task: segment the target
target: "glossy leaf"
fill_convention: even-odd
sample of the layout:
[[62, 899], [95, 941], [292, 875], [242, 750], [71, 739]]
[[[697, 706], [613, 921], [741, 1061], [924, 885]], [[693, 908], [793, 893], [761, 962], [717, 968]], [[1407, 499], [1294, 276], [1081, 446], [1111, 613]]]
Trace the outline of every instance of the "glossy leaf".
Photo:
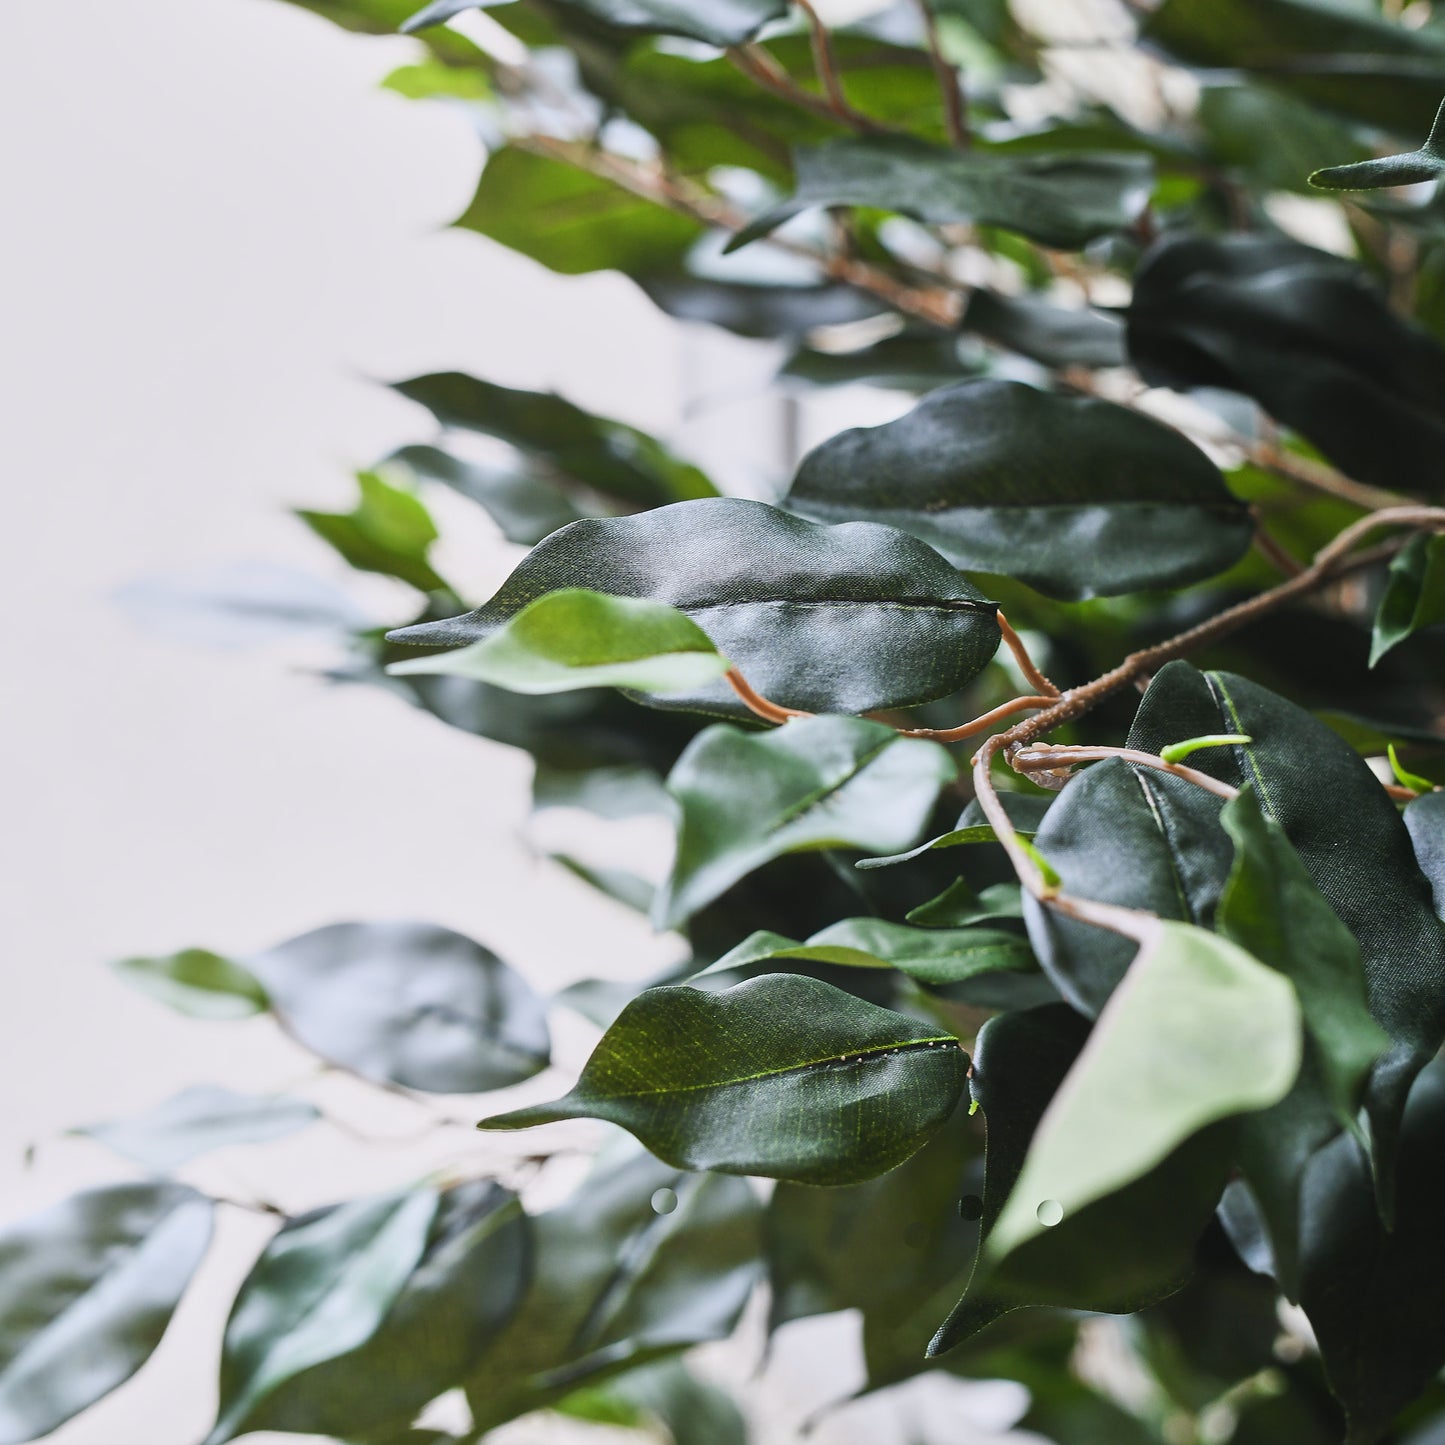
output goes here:
[[1177, 738], [1212, 732], [1239, 732], [1254, 739], [1247, 748], [1211, 749], [1195, 757], [1193, 766], [1237, 787], [1252, 781], [1266, 812], [1280, 825], [1319, 891], [1361, 947], [1371, 1013], [1395, 1041], [1373, 1072], [1367, 1098], [1383, 1198], [1388, 1199], [1390, 1145], [1411, 1079], [1436, 1051], [1445, 1032], [1445, 934], [1434, 910], [1429, 883], [1416, 864], [1404, 823], [1372, 772], [1345, 742], [1309, 713], [1252, 682], [1225, 672], [1202, 673], [1178, 661], [1161, 670], [1145, 694], [1129, 743], [1149, 752]]
[[509, 145], [491, 153], [471, 203], [453, 224], [485, 236], [564, 276], [613, 269], [635, 277], [676, 269], [706, 229], [697, 222], [567, 162]]
[[1435, 181], [1445, 174], [1445, 104], [1442, 104], [1426, 142], [1416, 151], [1325, 168], [1314, 172], [1309, 178], [1310, 184], [1321, 189], [1340, 190], [1373, 189]]
[[390, 484], [376, 474], [364, 472], [356, 476], [361, 496], [356, 508], [346, 514], [301, 510], [296, 514], [353, 568], [398, 578], [424, 592], [447, 591], [447, 585], [431, 565], [428, 552], [438, 536], [437, 528], [422, 503], [410, 492]]
[[1331, 1388], [1344, 1405], [1350, 1422], [1349, 1445], [1377, 1441], [1396, 1415], [1445, 1366], [1445, 1319], [1438, 1306], [1445, 1284], [1445, 1252], [1440, 1247], [1440, 1202], [1445, 1185], [1445, 1068], [1438, 1059], [1422, 1072], [1412, 1088], [1401, 1131], [1393, 1228], [1387, 1230], [1378, 1217], [1369, 1165], [1355, 1139], [1344, 1134], [1319, 1155], [1308, 1176], [1303, 1216], [1301, 1301], [1315, 1333]]
[[327, 925], [247, 960], [268, 988], [275, 1012], [298, 1042], [328, 1061], [367, 1078], [438, 1093], [472, 1093], [505, 1087], [533, 1076], [549, 1063], [549, 1040], [543, 1005], [523, 979], [486, 948], [453, 931], [426, 924], [344, 924]]
[[152, 1170], [168, 1172], [211, 1150], [239, 1144], [262, 1143], [285, 1136], [317, 1120], [321, 1113], [307, 1101], [282, 1095], [250, 1096], [212, 1085], [197, 1085], [186, 1089], [152, 1110], [126, 1118], [76, 1129], [76, 1133], [89, 1136], [123, 1156]]
[[869, 137], [833, 141], [795, 154], [796, 185], [792, 198], [750, 222], [730, 243], [733, 250], [765, 235], [809, 207], [858, 206], [903, 213], [928, 224], [971, 222], [1017, 232], [1048, 247], [1077, 250], [1098, 237], [1133, 225], [1148, 201], [1152, 169], [1146, 156], [1123, 154], [1001, 156], [981, 153], [965, 155], [907, 137]]
[[[494, 1343], [478, 1356], [468, 1376], [467, 1391], [477, 1429], [483, 1432], [517, 1416], [561, 1401], [579, 1389], [698, 1343], [730, 1335], [758, 1278], [760, 1204], [746, 1181], [713, 1175], [681, 1175], [628, 1141], [618, 1140], [600, 1153], [592, 1171], [570, 1198], [532, 1221], [534, 1271], [518, 1311]], [[661, 1214], [653, 1202], [661, 1198], [677, 1206]]]
[[1223, 387], [1251, 396], [1280, 422], [1298, 431], [1352, 478], [1379, 486], [1438, 492], [1445, 484], [1445, 347], [1415, 324], [1397, 317], [1359, 264], [1288, 240], [1248, 235], [1213, 237], [1187, 235], [1163, 239], [1146, 255], [1137, 272], [1127, 328], [1131, 357], [1148, 383], [1176, 388]]
[[171, 1182], [108, 1187], [79, 1195], [0, 1232], [0, 1442], [16, 1445], [47, 1435], [131, 1377], [144, 1364], [159, 1343], [184, 1290], [206, 1251], [211, 1231], [211, 1202], [191, 1189]]
[[506, 443], [559, 481], [587, 489], [630, 507], [649, 507], [715, 495], [711, 482], [695, 467], [677, 457], [648, 434], [623, 423], [589, 413], [556, 394], [515, 390], [460, 373], [435, 373], [396, 383], [396, 391], [427, 408], [444, 428], [482, 433]]
[[1231, 496], [1214, 464], [1180, 434], [1137, 413], [1098, 399], [1055, 395], [1012, 381], [978, 380], [934, 391], [905, 417], [879, 427], [850, 430], [825, 442], [805, 458], [786, 500], [788, 507], [821, 521], [868, 519], [909, 530], [963, 568], [1014, 576], [1053, 597], [1078, 598], [1191, 582], [1228, 568], [1247, 550], [1254, 530], [1244, 505]]
[[1439, 102], [1445, 78], [1445, 44], [1437, 34], [1389, 22], [1364, 7], [1337, 5], [1328, 0], [1166, 0], [1150, 14], [1142, 30], [1143, 39], [1194, 65], [1210, 69], [1241, 69], [1258, 75], [1274, 87], [1367, 123], [1418, 135], [1427, 128]]
[[270, 1396], [304, 1372], [360, 1348], [376, 1333], [423, 1255], [438, 1207], [437, 1194], [423, 1190], [359, 1200], [318, 1210], [287, 1223], [269, 1243], [239, 1291], [227, 1323], [223, 1345], [218, 1419], [205, 1445], [220, 1445], [265, 1424]]
[[1040, 1121], [1014, 1188], [989, 1232], [980, 1259], [985, 1272], [1053, 1223], [1044, 1216], [1050, 1200], [1067, 1217], [1142, 1177], [1209, 1123], [1275, 1105], [1294, 1084], [1301, 1060], [1301, 1011], [1291, 983], [1232, 943], [1185, 924], [1158, 921], [1102, 1013], [1092, 1033]]
[[[401, 1431], [431, 1400], [463, 1383], [477, 1358], [509, 1324], [528, 1285], [531, 1266], [530, 1229], [514, 1196], [491, 1182], [473, 1181], [442, 1192], [420, 1255], [372, 1333], [363, 1340], [279, 1381], [248, 1415], [248, 1428], [369, 1440], [381, 1432]], [[378, 1262], [377, 1275], [389, 1290], [396, 1279]], [[369, 1251], [376, 1234], [356, 1242]], [[303, 1257], [307, 1265], [315, 1265], [315, 1250]]]
[[1445, 536], [1417, 534], [1391, 562], [1386, 586], [1375, 617], [1370, 656], [1371, 668], [1394, 647], [1418, 630], [1445, 621]]
[[[665, 507], [639, 516], [576, 523], [550, 536], [527, 557], [486, 605], [462, 617], [403, 629], [389, 635], [397, 642], [460, 647], [489, 636], [540, 594], [570, 586], [667, 603], [690, 616], [758, 691], [782, 705], [817, 712], [860, 713], [883, 707], [908, 706], [949, 694], [978, 674], [999, 645], [995, 608], [933, 550], [898, 530], [866, 524], [823, 528], [754, 500], [714, 499]], [[738, 715], [746, 712], [725, 684], [717, 683], [689, 698], [670, 698], [667, 705]]]
[[767, 734], [748, 733], [725, 724], [708, 728], [689, 745], [667, 781], [681, 814], [676, 855], [669, 880], [659, 894], [653, 917], [660, 928], [675, 927], [764, 863], [789, 852], [847, 846], [874, 852], [896, 850], [913, 841], [929, 816], [941, 788], [954, 776], [955, 764], [938, 744], [903, 737], [885, 725], [857, 718], [820, 717], [795, 720]]
[[691, 692], [726, 673], [730, 663], [718, 654], [707, 634], [684, 614], [664, 604], [570, 588], [548, 593], [526, 606], [490, 635], [460, 650], [394, 664], [391, 671], [401, 675], [430, 673], [463, 676], [521, 693], [544, 694], [606, 685], [646, 692]]
[[774, 960], [799, 960], [859, 968], [897, 970], [925, 984], [941, 986], [1000, 971], [1030, 971], [1036, 966], [1027, 943], [1015, 934], [979, 928], [941, 929], [918, 928], [874, 918], [844, 919], [800, 942], [766, 931], [755, 933], [696, 977], [747, 970]]
[[260, 981], [240, 964], [203, 949], [188, 949], [166, 957], [136, 957], [117, 961], [113, 966], [117, 974], [130, 985], [190, 1017], [206, 1019], [236, 1019], [267, 1011], [270, 1001]]
[[981, 1252], [1014, 1190], [1041, 1121], [1089, 1038], [1089, 1023], [1066, 1006], [1056, 1003], [1012, 1011], [986, 1021], [978, 1037], [970, 1086], [987, 1122], [987, 1143], [982, 1220], [984, 1242], [966, 1293], [930, 1341], [929, 1355], [943, 1354], [1003, 1315], [1022, 1306], [1043, 1304], [1116, 1313], [1132, 1312], [1171, 1294], [1186, 1280], [1192, 1268], [1195, 1243], [1208, 1223], [1231, 1166], [1227, 1126], [1215, 1125], [1177, 1149], [1141, 1179], [1039, 1231], [1001, 1263], [986, 1264]]
[[876, 1007], [813, 979], [771, 974], [714, 994], [683, 986], [651, 989], [628, 1006], [600, 1042], [572, 1092], [562, 1099], [485, 1120], [484, 1129], [518, 1129], [567, 1118], [596, 1117], [624, 1126], [662, 1159], [681, 1168], [759, 1175], [817, 1184], [850, 1184], [887, 1171], [915, 1152], [949, 1115], [962, 1090], [967, 1061], [954, 1038], [897, 1013]]

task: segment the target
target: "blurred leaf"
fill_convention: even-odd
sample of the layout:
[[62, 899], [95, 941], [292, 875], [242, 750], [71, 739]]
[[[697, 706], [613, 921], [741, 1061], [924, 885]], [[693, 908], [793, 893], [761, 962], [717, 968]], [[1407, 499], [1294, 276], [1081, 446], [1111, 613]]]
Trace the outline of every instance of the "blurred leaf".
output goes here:
[[713, 486], [697, 468], [673, 455], [651, 436], [631, 426], [586, 412], [558, 395], [512, 389], [459, 373], [439, 373], [420, 376], [395, 384], [396, 391], [430, 410], [443, 427], [477, 432], [507, 442], [535, 465], [549, 469], [562, 481], [587, 488], [631, 507], [643, 508], [716, 495]]
[[227, 1323], [223, 1348], [218, 1419], [205, 1444], [218, 1445], [265, 1425], [270, 1397], [305, 1371], [358, 1349], [378, 1331], [422, 1256], [438, 1209], [438, 1196], [429, 1189], [375, 1197], [324, 1208], [287, 1223], [269, 1243], [239, 1291]]
[[543, 1005], [523, 979], [487, 949], [452, 930], [414, 923], [342, 923], [316, 929], [247, 960], [266, 984], [277, 1016], [297, 1041], [325, 1060], [368, 1079], [436, 1093], [477, 1093], [510, 1086], [535, 1075], [549, 1063], [549, 1040]]
[[611, 596], [578, 588], [565, 588], [542, 595], [484, 638], [461, 649], [394, 664], [391, 670], [400, 675], [431, 673], [458, 675], [527, 694], [557, 693], [604, 685], [649, 692], [692, 691], [723, 675], [731, 664], [719, 655], [706, 633], [684, 614], [664, 604], [647, 600]]
[[795, 155], [796, 183], [793, 197], [751, 221], [731, 240], [732, 250], [766, 235], [806, 208], [850, 205], [900, 212], [928, 224], [971, 222], [1015, 231], [1051, 248], [1078, 249], [1098, 237], [1133, 225], [1148, 202], [1151, 168], [1147, 157], [1124, 154], [998, 156], [961, 153], [906, 137], [874, 136], [833, 141], [822, 146], [800, 148]]
[[948, 928], [963, 927], [993, 920], [1023, 918], [1021, 892], [1017, 884], [995, 884], [978, 892], [961, 877], [951, 884], [943, 893], [911, 910], [907, 916], [907, 922], [931, 928]]
[[508, 145], [490, 155], [474, 197], [455, 225], [481, 234], [566, 276], [613, 269], [634, 277], [676, 269], [706, 228], [696, 221], [564, 161]]
[[925, 823], [941, 789], [955, 774], [955, 763], [938, 744], [903, 737], [892, 728], [860, 718], [820, 717], [799, 719], [768, 733], [748, 733], [724, 724], [706, 729], [686, 750], [667, 781], [682, 815], [671, 877], [658, 896], [654, 917], [659, 928], [675, 927], [768, 860], [795, 851], [848, 846], [872, 852], [896, 851], [914, 840]]
[[928, 392], [945, 383], [978, 373], [980, 364], [964, 356], [957, 335], [920, 328], [909, 328], [897, 335], [884, 338], [855, 350], [827, 351], [805, 346], [792, 353], [779, 372], [780, 379], [823, 387], [843, 386], [864, 383], [906, 391]]
[[855, 289], [835, 283], [803, 285], [742, 284], [679, 274], [637, 277], [640, 286], [659, 309], [680, 320], [712, 324], [739, 335], [758, 338], [798, 336], [817, 328], [843, 325], [882, 314], [886, 309], [883, 303]]
[[1435, 112], [1445, 80], [1445, 41], [1438, 35], [1388, 22], [1365, 6], [1342, 5], [1329, 0], [1166, 0], [1149, 15], [1141, 31], [1143, 41], [1204, 69], [1240, 69], [1265, 79], [1274, 87], [1364, 122], [1407, 133], [1424, 131]]
[[1359, 264], [1288, 240], [1258, 235], [1218, 237], [1186, 235], [1164, 238], [1147, 253], [1138, 269], [1127, 323], [1130, 354], [1147, 383], [1177, 388], [1220, 387], [1248, 394], [1284, 425], [1296, 430], [1352, 477], [1373, 485], [1439, 492], [1445, 485], [1445, 348], [1420, 328], [1394, 314]]
[[1061, 306], [1031, 295], [1008, 296], [979, 287], [970, 293], [962, 321], [962, 328], [1056, 370], [1077, 366], [1096, 368], [1126, 365], [1127, 361], [1123, 325], [1119, 317], [1096, 310]]
[[411, 492], [392, 486], [374, 473], [357, 474], [361, 497], [357, 507], [350, 513], [325, 513], [300, 509], [296, 514], [353, 568], [398, 578], [424, 592], [449, 590], [447, 584], [431, 566], [427, 555], [439, 532], [424, 506]]
[[[786, 0], [553, 0], [562, 10], [575, 9], [621, 29], [686, 37], [719, 47], [737, 45], [751, 38], [765, 23], [787, 14]], [[498, 0], [437, 0], [402, 27], [408, 30], [437, 23], [465, 9], [475, 8]]]
[[846, 1184], [870, 1178], [900, 1163], [919, 1148], [950, 1114], [961, 1092], [968, 1063], [955, 1039], [890, 1010], [875, 1007], [814, 979], [772, 974], [714, 994], [683, 986], [648, 990], [625, 1009], [600, 1042], [572, 1092], [562, 1099], [484, 1120], [486, 1129], [519, 1129], [567, 1118], [599, 1117], [625, 1127], [660, 1157], [678, 1167], [757, 1175], [816, 1184]]
[[127, 1158], [150, 1169], [167, 1172], [211, 1150], [241, 1144], [268, 1142], [304, 1127], [320, 1117], [319, 1111], [307, 1101], [280, 1095], [250, 1096], [212, 1085], [191, 1086], [154, 1109], [138, 1115], [73, 1130], [94, 1139]]
[[1410, 538], [1401, 552], [1391, 561], [1387, 584], [1375, 617], [1370, 657], [1371, 668], [1390, 650], [1418, 630], [1445, 621], [1445, 536], [1421, 534]]
[[[442, 1192], [420, 1255], [373, 1331], [363, 1340], [280, 1380], [248, 1417], [248, 1428], [371, 1440], [382, 1432], [402, 1431], [431, 1400], [462, 1384], [477, 1357], [511, 1321], [529, 1281], [531, 1258], [529, 1227], [514, 1196], [489, 1181], [471, 1181]], [[311, 1248], [300, 1258], [309, 1268], [343, 1268], [342, 1261]], [[396, 1284], [389, 1258], [376, 1260], [375, 1282], [388, 1291]], [[351, 1236], [370, 1252], [376, 1234]], [[348, 1285], [336, 1281], [337, 1309]], [[404, 1241], [392, 1239], [399, 1254]]]
[[668, 1359], [611, 1377], [604, 1384], [585, 1388], [565, 1398], [556, 1406], [560, 1413], [582, 1420], [641, 1429], [661, 1428], [671, 1445], [746, 1445], [748, 1434], [743, 1416], [727, 1393], [694, 1377], [677, 1359]]
[[248, 970], [224, 957], [202, 949], [187, 949], [166, 957], [137, 957], [116, 961], [112, 967], [125, 982], [188, 1016], [205, 1019], [234, 1019], [266, 1012], [271, 1004], [263, 985]]
[[519, 1310], [497, 1340], [479, 1355], [470, 1372], [466, 1390], [479, 1433], [523, 1414], [560, 1402], [584, 1385], [598, 1385], [610, 1376], [732, 1332], [759, 1275], [759, 1203], [746, 1181], [715, 1176], [678, 1174], [626, 1140], [600, 1153], [592, 1172], [569, 1199], [532, 1221], [534, 1272]]
[[530, 546], [559, 528], [586, 515], [555, 485], [552, 478], [535, 472], [466, 463], [433, 446], [414, 445], [402, 448], [386, 459], [385, 466], [403, 465], [418, 477], [440, 482], [480, 505], [496, 523], [508, 541]]
[[1031, 971], [1036, 965], [1026, 941], [1014, 934], [977, 928], [923, 929], [874, 918], [842, 919], [802, 943], [770, 932], [757, 932], [701, 973], [698, 978], [744, 969], [773, 960], [804, 960], [857, 968], [896, 969], [925, 984], [945, 985], [996, 971]]
[[79, 1195], [0, 1232], [0, 1443], [16, 1445], [45, 1436], [130, 1378], [144, 1364], [159, 1343], [184, 1290], [205, 1253], [211, 1234], [212, 1203], [188, 1187], [171, 1182], [108, 1187]]
[[1365, 1445], [1379, 1439], [1395, 1416], [1445, 1366], [1445, 1317], [1437, 1306], [1445, 1287], [1445, 1250], [1440, 1249], [1440, 1203], [1445, 1184], [1445, 1066], [1437, 1059], [1420, 1074], [1412, 1087], [1401, 1131], [1393, 1229], [1386, 1230], [1378, 1217], [1369, 1165], [1355, 1139], [1344, 1134], [1319, 1155], [1307, 1176], [1303, 1211], [1301, 1301], [1316, 1335], [1330, 1387], [1344, 1405], [1350, 1422], [1349, 1445]]
[[826, 441], [805, 458], [786, 500], [788, 507], [820, 521], [839, 522], [864, 518], [909, 530], [962, 568], [1014, 576], [1051, 596], [1073, 599], [1196, 581], [1237, 562], [1250, 545], [1254, 527], [1244, 506], [1231, 496], [1214, 464], [1180, 434], [1137, 413], [1098, 399], [1057, 396], [1011, 381], [977, 380], [934, 391], [906, 416], [883, 426], [850, 430]]
[[[694, 620], [758, 691], [782, 705], [817, 712], [858, 712], [909, 705], [950, 694], [979, 673], [999, 644], [993, 606], [935, 552], [902, 532], [866, 524], [823, 528], [756, 501], [718, 498], [679, 504], [632, 517], [574, 523], [538, 545], [486, 605], [460, 618], [408, 627], [388, 635], [393, 642], [459, 647], [488, 636], [542, 593], [579, 584], [617, 596], [648, 598], [678, 608]], [[717, 683], [691, 697], [667, 697], [665, 706], [749, 716], [726, 685]]]

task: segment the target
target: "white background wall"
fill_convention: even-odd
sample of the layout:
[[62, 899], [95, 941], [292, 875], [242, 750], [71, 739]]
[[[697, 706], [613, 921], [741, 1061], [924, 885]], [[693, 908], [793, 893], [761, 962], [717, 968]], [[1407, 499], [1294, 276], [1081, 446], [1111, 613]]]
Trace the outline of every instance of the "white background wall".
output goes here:
[[[683, 335], [616, 275], [563, 281], [473, 236], [443, 229], [471, 195], [481, 151], [456, 114], [377, 91], [376, 80], [413, 53], [409, 42], [351, 38], [312, 16], [266, 0], [70, 0], [9, 6], [0, 54], [0, 168], [7, 198], [0, 240], [0, 457], [5, 465], [4, 672], [0, 957], [7, 972], [0, 1023], [0, 1216], [9, 1219], [128, 1171], [92, 1143], [60, 1137], [67, 1126], [138, 1110], [199, 1079], [251, 1090], [297, 1085], [378, 1134], [409, 1134], [415, 1116], [336, 1081], [306, 1080], [310, 1063], [262, 1021], [226, 1025], [189, 1023], [124, 988], [104, 967], [114, 957], [199, 944], [243, 952], [343, 917], [419, 917], [480, 937], [546, 988], [589, 973], [647, 974], [677, 948], [535, 855], [522, 837], [529, 769], [522, 756], [461, 736], [374, 692], [326, 689], [303, 672], [304, 651], [215, 654], [141, 633], [116, 611], [109, 594], [132, 579], [263, 558], [341, 575], [285, 507], [348, 505], [348, 470], [426, 432], [424, 415], [367, 380], [459, 366], [521, 386], [556, 386], [586, 405], [662, 431], [756, 483], [775, 446], [776, 413], [748, 398], [770, 358]], [[207, 1428], [224, 1304], [269, 1226], [239, 1211], [224, 1211], [219, 1246], [151, 1368], [97, 1411], [54, 1436], [65, 1445], [191, 1445]], [[404, 1149], [368, 1149], [323, 1126], [267, 1150], [225, 1152], [191, 1171], [205, 1188], [299, 1206], [386, 1184], [478, 1146], [470, 1133], [439, 1133]], [[846, 1322], [807, 1358], [783, 1359], [753, 1395], [775, 1439], [789, 1439], [801, 1414], [853, 1385]], [[484, 596], [508, 560], [478, 522], [444, 569]], [[825, 1427], [819, 1442], [890, 1438], [875, 1413]], [[698, 389], [742, 396], [683, 423], [684, 404]], [[563, 1062], [575, 1064], [583, 1039], [562, 1031]], [[962, 1426], [950, 1402], [944, 1439], [958, 1443]], [[628, 836], [656, 862], [646, 831]], [[925, 1386], [915, 1409], [940, 1408]]]

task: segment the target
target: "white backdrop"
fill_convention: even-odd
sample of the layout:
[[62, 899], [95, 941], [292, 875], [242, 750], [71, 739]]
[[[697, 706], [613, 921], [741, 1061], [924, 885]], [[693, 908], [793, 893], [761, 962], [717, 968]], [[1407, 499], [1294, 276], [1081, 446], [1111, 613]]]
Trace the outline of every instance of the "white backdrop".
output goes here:
[[[755, 395], [772, 362], [765, 350], [696, 337], [664, 320], [618, 275], [565, 280], [445, 224], [470, 198], [481, 151], [457, 114], [377, 91], [376, 80], [413, 53], [409, 41], [365, 41], [271, 0], [71, 0], [10, 6], [0, 56], [0, 160], [8, 202], [0, 244], [0, 425], [6, 484], [3, 928], [0, 1062], [8, 1105], [0, 1122], [0, 1216], [8, 1220], [127, 1169], [66, 1127], [138, 1110], [199, 1079], [252, 1090], [299, 1084], [338, 1113], [386, 1135], [413, 1132], [415, 1116], [334, 1081], [305, 1080], [309, 1062], [263, 1022], [189, 1023], [122, 987], [104, 967], [111, 958], [196, 944], [243, 952], [338, 918], [420, 917], [473, 933], [546, 988], [588, 973], [645, 975], [676, 955], [677, 946], [541, 859], [523, 837], [529, 769], [521, 755], [464, 737], [373, 691], [327, 689], [304, 672], [305, 652], [210, 653], [139, 632], [112, 605], [113, 589], [136, 578], [262, 558], [341, 575], [285, 507], [349, 505], [349, 470], [426, 433], [425, 415], [368, 380], [458, 366], [520, 386], [557, 387], [585, 405], [660, 431], [746, 485], [761, 485], [777, 452], [777, 412]], [[151, 1367], [94, 1413], [53, 1437], [65, 1445], [191, 1445], [207, 1428], [225, 1300], [270, 1226], [228, 1209], [212, 1259]], [[437, 1134], [404, 1149], [366, 1149], [324, 1125], [272, 1148], [218, 1154], [190, 1174], [208, 1189], [300, 1207], [393, 1181], [476, 1146], [470, 1134]], [[853, 1386], [855, 1335], [841, 1319], [785, 1348], [750, 1396], [768, 1440], [791, 1440], [804, 1413]], [[508, 560], [482, 523], [450, 508], [463, 536], [442, 568], [483, 596]], [[957, 1389], [930, 1383], [912, 1392], [914, 1437], [963, 1442]], [[819, 1443], [893, 1438], [872, 1406], [823, 1426]], [[813, 429], [892, 414], [895, 401], [851, 397], [811, 419]], [[658, 840], [643, 827], [625, 836], [656, 867]], [[535, 1421], [516, 1428], [517, 1440], [553, 1438]], [[736, 1376], [752, 1362], [724, 1355], [717, 1367]], [[699, 394], [732, 400], [684, 415]], [[562, 1030], [566, 1063], [582, 1043]]]

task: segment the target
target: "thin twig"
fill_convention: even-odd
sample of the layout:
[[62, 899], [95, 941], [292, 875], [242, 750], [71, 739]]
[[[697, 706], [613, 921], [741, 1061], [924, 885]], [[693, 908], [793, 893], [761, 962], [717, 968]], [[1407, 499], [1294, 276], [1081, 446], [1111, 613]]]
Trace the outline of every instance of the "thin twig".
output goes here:
[[1254, 541], [1255, 547], [1273, 566], [1287, 577], [1298, 576], [1305, 568], [1263, 526], [1257, 525]]
[[1237, 797], [1237, 789], [1200, 771], [1179, 763], [1172, 763], [1157, 755], [1127, 747], [1058, 745], [1033, 743], [1007, 753], [1007, 760], [1014, 769], [1025, 774], [1071, 767], [1077, 764], [1114, 758], [1118, 758], [1134, 765], [1169, 773], [1227, 800]]
[[867, 123], [852, 107], [843, 88], [829, 31], [810, 0], [794, 0], [808, 21], [815, 70], [834, 114], [845, 124], [856, 127], [860, 119]]
[[969, 151], [972, 141], [967, 121], [965, 100], [960, 70], [948, 60], [943, 51], [936, 17], [929, 0], [915, 0], [923, 23], [928, 50], [938, 81], [942, 97], [946, 122], [951, 141], [960, 150]]
[[723, 676], [747, 708], [764, 720], [779, 724], [785, 723], [795, 718], [809, 717], [815, 715], [805, 711], [787, 708], [772, 702], [757, 692], [736, 668], [730, 668]]
[[1032, 709], [1049, 708], [1057, 703], [1063, 695], [1056, 693], [1050, 696], [1036, 696], [1016, 698], [960, 726], [947, 729], [913, 728], [900, 729], [902, 735], [946, 744], [962, 741], [988, 731], [997, 723], [1021, 711]]
[[1034, 663], [1023, 641], [1009, 623], [1003, 612], [999, 610], [995, 615], [1004, 641], [1009, 648], [1026, 679], [1042, 695], [1057, 697], [1061, 694], [1059, 688], [1048, 679]]

